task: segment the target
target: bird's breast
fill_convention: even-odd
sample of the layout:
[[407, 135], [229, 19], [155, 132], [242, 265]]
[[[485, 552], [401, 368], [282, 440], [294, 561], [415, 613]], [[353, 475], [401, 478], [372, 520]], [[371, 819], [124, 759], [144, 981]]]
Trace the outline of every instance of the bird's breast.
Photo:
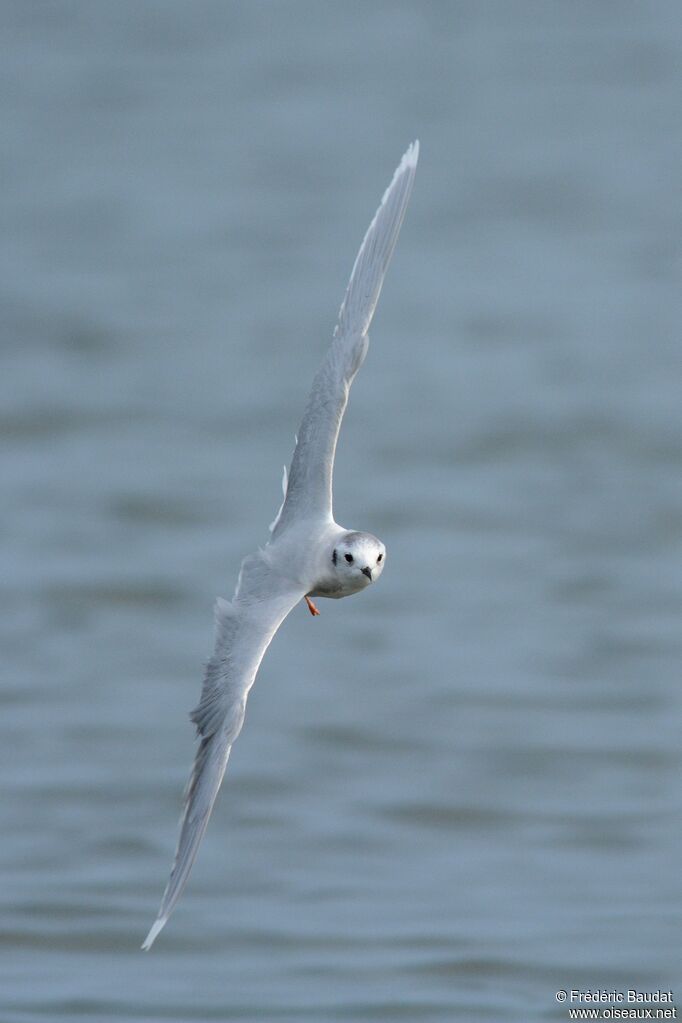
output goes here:
[[338, 581], [329, 581], [323, 580], [316, 583], [314, 587], [307, 595], [313, 597], [323, 597], [337, 599], [347, 595], [350, 591], [346, 590]]
[[308, 596], [315, 597], [325, 597], [334, 599], [338, 599], [364, 590], [369, 585], [369, 581], [365, 576], [361, 575], [358, 579], [352, 577], [342, 580], [335, 578], [325, 578], [317, 582], [314, 587], [308, 594]]

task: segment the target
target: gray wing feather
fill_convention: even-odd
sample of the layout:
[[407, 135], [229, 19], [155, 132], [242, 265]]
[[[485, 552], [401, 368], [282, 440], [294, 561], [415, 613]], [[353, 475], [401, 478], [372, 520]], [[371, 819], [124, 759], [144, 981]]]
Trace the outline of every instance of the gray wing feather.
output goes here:
[[303, 517], [332, 518], [332, 481], [335, 450], [351, 384], [365, 357], [368, 345], [367, 333], [378, 301], [387, 268], [398, 237], [413, 185], [420, 145], [415, 141], [404, 155], [367, 231], [355, 261], [327, 357], [315, 378], [301, 424], [290, 470], [284, 503], [273, 526], [273, 538], [294, 520]]
[[263, 552], [259, 552], [244, 559], [234, 599], [230, 602], [220, 599], [216, 603], [216, 636], [214, 652], [206, 668], [200, 702], [190, 716], [196, 726], [200, 741], [186, 792], [175, 859], [157, 917], [142, 947], [148, 950], [167, 921], [187, 882], [225, 772], [232, 745], [240, 733], [244, 719], [247, 697], [267, 647], [284, 618], [303, 595], [302, 591], [272, 571]]

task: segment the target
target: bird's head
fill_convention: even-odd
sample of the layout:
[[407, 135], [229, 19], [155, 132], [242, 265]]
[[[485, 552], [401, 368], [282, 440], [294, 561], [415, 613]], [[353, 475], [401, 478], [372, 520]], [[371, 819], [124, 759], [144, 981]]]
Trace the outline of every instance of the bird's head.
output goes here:
[[386, 557], [385, 545], [376, 537], [368, 533], [351, 531], [346, 533], [334, 547], [332, 555], [332, 561], [336, 574], [343, 585], [353, 589], [360, 589], [377, 580], [383, 569]]

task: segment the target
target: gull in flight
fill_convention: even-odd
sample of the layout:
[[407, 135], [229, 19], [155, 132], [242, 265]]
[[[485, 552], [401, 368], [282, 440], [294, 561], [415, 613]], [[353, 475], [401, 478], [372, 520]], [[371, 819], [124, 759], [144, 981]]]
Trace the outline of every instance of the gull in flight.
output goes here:
[[267, 648], [286, 615], [304, 598], [312, 615], [320, 614], [311, 597], [339, 598], [359, 592], [378, 579], [386, 561], [385, 545], [372, 534], [343, 528], [334, 521], [332, 510], [332, 475], [337, 438], [353, 380], [364, 360], [369, 345], [368, 331], [408, 203], [417, 166], [419, 145], [416, 140], [406, 151], [370, 225], [356, 258], [328, 353], [315, 378], [298, 433], [290, 470], [283, 478], [284, 499], [265, 547], [243, 559], [233, 600], [218, 599], [215, 608], [216, 634], [214, 652], [206, 668], [200, 702], [190, 716], [197, 729], [199, 744], [186, 792], [174, 862], [157, 917], [141, 948], [149, 950], [171, 914], [187, 882], [224, 775], [231, 749], [242, 728], [247, 697]]

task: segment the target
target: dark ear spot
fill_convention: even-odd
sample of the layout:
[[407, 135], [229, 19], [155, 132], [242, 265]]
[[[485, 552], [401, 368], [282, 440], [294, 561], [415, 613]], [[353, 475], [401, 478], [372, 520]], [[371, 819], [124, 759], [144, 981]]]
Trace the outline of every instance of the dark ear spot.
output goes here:
[[335, 548], [333, 551], [332, 560], [334, 565], [336, 565], [337, 561], [337, 552]]

